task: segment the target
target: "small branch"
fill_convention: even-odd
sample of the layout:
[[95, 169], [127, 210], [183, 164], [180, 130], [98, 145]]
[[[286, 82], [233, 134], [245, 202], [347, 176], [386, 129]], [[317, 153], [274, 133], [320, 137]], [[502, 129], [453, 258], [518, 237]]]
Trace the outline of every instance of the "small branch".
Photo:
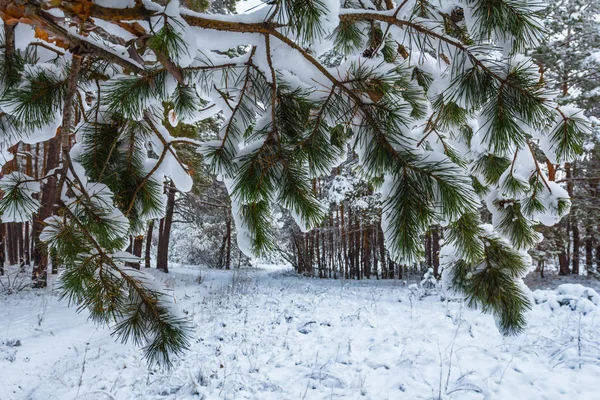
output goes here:
[[553, 192], [552, 191], [543, 173], [540, 168], [536, 158], [534, 150], [529, 140], [527, 140], [527, 143], [530, 151], [533, 158], [533, 161], [535, 165], [536, 171], [538, 175], [542, 180], [549, 192]]

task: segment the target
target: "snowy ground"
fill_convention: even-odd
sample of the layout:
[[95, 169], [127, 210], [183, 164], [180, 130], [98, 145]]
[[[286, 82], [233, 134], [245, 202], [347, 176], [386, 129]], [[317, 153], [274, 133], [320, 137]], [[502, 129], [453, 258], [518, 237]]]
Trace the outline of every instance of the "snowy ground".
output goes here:
[[94, 326], [64, 302], [59, 302], [50, 289], [46, 292], [24, 292], [0, 297], [0, 399], [263, 399], [542, 399], [597, 399], [600, 370], [599, 316], [595, 292], [576, 286], [558, 291], [539, 291], [535, 296], [544, 304], [536, 305], [526, 332], [517, 338], [503, 338], [498, 334], [492, 317], [467, 309], [456, 303], [443, 303], [437, 295], [419, 299], [401, 282], [355, 282], [308, 279], [273, 270], [214, 271], [192, 267], [178, 267], [169, 275], [153, 272], [157, 278], [173, 287], [178, 304], [193, 322], [195, 330], [191, 348], [172, 371], [148, 370], [138, 348], [114, 342], [107, 329]]

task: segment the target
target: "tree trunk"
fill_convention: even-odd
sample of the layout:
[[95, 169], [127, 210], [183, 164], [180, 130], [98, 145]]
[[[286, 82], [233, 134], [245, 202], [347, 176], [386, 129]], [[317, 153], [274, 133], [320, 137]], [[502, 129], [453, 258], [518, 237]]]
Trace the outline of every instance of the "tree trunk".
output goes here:
[[16, 248], [15, 243], [15, 236], [13, 232], [14, 230], [14, 223], [13, 222], [5, 224], [7, 229], [6, 236], [7, 238], [6, 243], [8, 256], [9, 266], [14, 266], [17, 262], [17, 256], [15, 253]]
[[25, 250], [24, 258], [25, 264], [28, 268], [29, 267], [30, 263], [30, 236], [29, 221], [26, 221], [24, 225], [24, 252]]
[[585, 260], [586, 270], [589, 271], [593, 271], [593, 246], [592, 231], [590, 226], [586, 227], [585, 250]]
[[383, 231], [379, 223], [376, 229], [377, 231], [380, 256], [380, 260], [382, 273], [383, 277], [388, 279], [392, 279], [393, 275], [389, 277], [389, 273], [386, 261], [386, 255], [384, 235]]
[[157, 269], [159, 269], [168, 274], [168, 254], [170, 235], [174, 210], [175, 196], [176, 191], [172, 181], [167, 184], [167, 199], [166, 212], [158, 245], [157, 252]]
[[[32, 239], [35, 243], [33, 258], [34, 262], [34, 266], [32, 274], [32, 278], [34, 281], [34, 287], [46, 287], [47, 283], [47, 277], [48, 257], [47, 248], [39, 239], [40, 234], [44, 227], [43, 222], [46, 218], [52, 215], [56, 197], [57, 181], [55, 175], [47, 178], [42, 191], [41, 206], [36, 219], [33, 225], [33, 235]], [[58, 167], [60, 160], [60, 134], [47, 141], [47, 151], [43, 174]]]
[[559, 265], [559, 275], [569, 275], [570, 273], [569, 265], [569, 261], [566, 253], [564, 250], [558, 255]]
[[436, 279], [440, 279], [441, 276], [439, 271], [440, 263], [439, 257], [440, 247], [439, 243], [440, 239], [440, 230], [438, 226], [435, 226], [432, 231], [432, 256], [433, 272]]
[[151, 245], [153, 232], [154, 224], [154, 219], [153, 221], [152, 219], [148, 225], [148, 229], [146, 237], [145, 256], [145, 268], [150, 268], [151, 266]]
[[578, 222], [574, 217], [572, 220], [573, 243], [572, 262], [572, 274], [579, 275], [579, 262], [580, 244], [580, 240]]
[[345, 279], [349, 279], [349, 261], [347, 245], [347, 232], [345, 227], [344, 204], [342, 203], [340, 204], [341, 228], [341, 239], [343, 250], [343, 254], [344, 270], [343, 275]]
[[228, 213], [226, 227], [227, 241], [227, 245], [226, 260], [225, 267], [228, 271], [231, 267], [231, 234], [232, 228], [231, 224], [232, 222], [230, 217]]
[[6, 259], [5, 250], [5, 225], [7, 224], [1, 223], [0, 226], [0, 276], [4, 276], [4, 266]]

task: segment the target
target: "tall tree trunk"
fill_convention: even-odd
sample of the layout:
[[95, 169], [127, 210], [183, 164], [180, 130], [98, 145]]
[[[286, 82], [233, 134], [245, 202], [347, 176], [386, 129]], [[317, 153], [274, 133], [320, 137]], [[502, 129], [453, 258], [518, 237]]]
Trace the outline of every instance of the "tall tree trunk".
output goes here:
[[593, 271], [593, 245], [592, 230], [590, 226], [586, 226], [585, 248], [585, 260], [586, 270], [589, 271]]
[[52, 249], [50, 251], [51, 270], [51, 274], [56, 275], [54, 274], [58, 274], [59, 265], [58, 258], [56, 250]]
[[6, 259], [5, 250], [5, 236], [6, 238], [5, 231], [5, 223], [0, 223], [0, 276], [3, 276], [5, 272], [4, 271], [4, 266]]
[[559, 275], [569, 275], [570, 273], [568, 256], [564, 250], [562, 250], [562, 252], [558, 254], [559, 266]]
[[170, 236], [174, 210], [175, 198], [175, 193], [176, 193], [174, 185], [171, 180], [167, 185], [167, 199], [166, 212], [157, 250], [157, 268], [168, 274], [168, 255]]
[[386, 259], [386, 253], [384, 235], [383, 230], [380, 224], [377, 224], [376, 230], [377, 230], [379, 248], [381, 267], [382, 273], [384, 278], [391, 279], [393, 278], [393, 274], [391, 277], [389, 274], [389, 270], [387, 266]]
[[16, 232], [15, 233], [17, 237], [18, 247], [18, 259], [20, 270], [21, 272], [25, 272], [25, 256], [24, 258], [25, 251], [24, 240], [23, 223], [15, 223]]
[[26, 221], [24, 225], [24, 258], [25, 264], [28, 268], [30, 264], [30, 234], [29, 221]]
[[361, 279], [361, 262], [360, 264], [361, 246], [362, 240], [361, 236], [362, 230], [358, 211], [354, 215], [355, 224], [354, 227], [354, 243], [353, 245], [355, 249], [355, 254], [354, 252], [355, 260], [355, 275], [356, 279]]
[[155, 221], [151, 220], [148, 225], [148, 229], [146, 237], [145, 256], [145, 268], [150, 268], [151, 266], [151, 245], [153, 233], [153, 230]]
[[440, 270], [439, 272], [440, 262], [439, 257], [440, 247], [439, 243], [440, 239], [440, 230], [438, 226], [435, 226], [432, 231], [431, 246], [432, 244], [432, 260], [434, 276], [438, 279], [440, 279]]
[[578, 221], [574, 218], [572, 218], [571, 224], [572, 222], [573, 241], [572, 264], [572, 274], [579, 275], [579, 265], [580, 243], [580, 237], [579, 232]]
[[143, 235], [139, 235], [134, 238], [133, 245], [133, 255], [137, 257], [142, 257], [143, 241], [144, 237]]
[[343, 202], [340, 205], [341, 227], [341, 239], [343, 250], [343, 254], [344, 270], [343, 275], [345, 279], [349, 279], [349, 261], [347, 245], [347, 231], [345, 225], [344, 205]]
[[7, 245], [9, 265], [12, 266], [16, 265], [18, 256], [17, 251], [16, 241], [15, 228], [15, 223], [11, 222], [6, 224], [7, 230]]
[[231, 243], [232, 223], [231, 218], [228, 211], [226, 226], [227, 244], [226, 260], [225, 267], [228, 271], [231, 267]]
[[[32, 275], [34, 282], [34, 287], [46, 287], [47, 283], [47, 278], [48, 256], [47, 247], [39, 240], [40, 234], [44, 227], [43, 222], [45, 219], [52, 215], [57, 191], [57, 180], [55, 176], [51, 176], [45, 180], [47, 182], [43, 185], [41, 201], [42, 205], [39, 210], [33, 225], [33, 232], [32, 239], [35, 243], [33, 258], [34, 264]], [[60, 160], [60, 144], [61, 137], [58, 135], [47, 142], [47, 148], [45, 164], [42, 173], [42, 175], [58, 167]]]
[[431, 258], [432, 250], [431, 242], [432, 240], [432, 234], [431, 229], [425, 233], [425, 263], [427, 268], [432, 268], [432, 256]]
[[371, 272], [370, 257], [370, 249], [369, 234], [371, 230], [370, 226], [366, 226], [363, 230], [363, 241], [362, 245], [363, 249], [363, 274], [366, 279], [370, 279]]

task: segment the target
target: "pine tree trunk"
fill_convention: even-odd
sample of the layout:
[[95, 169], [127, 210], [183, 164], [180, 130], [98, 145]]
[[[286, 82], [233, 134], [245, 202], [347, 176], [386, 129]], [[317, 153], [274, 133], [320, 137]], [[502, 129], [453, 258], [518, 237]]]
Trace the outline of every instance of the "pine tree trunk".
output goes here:
[[57, 255], [56, 251], [51, 249], [50, 251], [51, 269], [51, 274], [56, 275], [54, 274], [58, 274], [59, 264]]
[[172, 181], [167, 186], [167, 201], [166, 212], [157, 250], [157, 269], [159, 269], [168, 274], [168, 253], [170, 237], [170, 233], [172, 224], [175, 200], [175, 188]]
[[329, 278], [332, 278], [332, 273], [334, 279], [337, 279], [337, 266], [335, 265], [334, 246], [334, 240], [335, 232], [337, 232], [337, 226], [334, 225], [334, 221], [333, 212], [330, 212], [330, 224], [331, 228], [329, 232], [329, 253], [330, 273]]
[[432, 256], [433, 272], [436, 279], [440, 279], [440, 270], [439, 272], [440, 262], [439, 257], [440, 247], [439, 243], [440, 239], [440, 230], [438, 226], [433, 228], [432, 233], [431, 243], [432, 247]]
[[580, 238], [579, 231], [578, 222], [574, 217], [572, 220], [573, 243], [572, 262], [572, 274], [579, 275], [579, 266], [580, 244]]
[[232, 222], [230, 217], [228, 213], [227, 217], [226, 228], [227, 241], [227, 245], [226, 260], [225, 267], [228, 271], [231, 267], [231, 236], [232, 226], [231, 224]]
[[343, 275], [345, 279], [349, 279], [349, 261], [347, 245], [346, 239], [347, 233], [345, 226], [344, 203], [343, 205], [343, 201], [340, 205], [341, 227], [341, 239], [343, 250], [343, 254], [344, 270]]
[[569, 264], [569, 260], [567, 255], [565, 251], [564, 250], [558, 255], [559, 265], [559, 275], [569, 275], [570, 273]]
[[362, 230], [358, 212], [354, 214], [355, 225], [354, 226], [354, 240], [355, 254], [354, 252], [355, 260], [355, 278], [361, 280], [361, 264], [360, 259], [361, 251], [361, 247], [362, 242], [361, 237]]
[[321, 250], [320, 235], [319, 230], [320, 229], [316, 228], [313, 231], [313, 239], [315, 242], [315, 250], [317, 262], [318, 272], [318, 276], [319, 278], [323, 278], [323, 266], [321, 260]]
[[426, 232], [425, 237], [425, 259], [426, 267], [428, 268], [432, 268], [432, 256], [431, 258], [432, 251], [431, 240], [432, 240], [431, 236], [432, 236], [431, 230], [430, 230]]
[[6, 260], [5, 250], [5, 227], [6, 223], [0, 223], [0, 276], [3, 276], [5, 273], [4, 269], [4, 265]]
[[389, 275], [389, 272], [386, 261], [386, 255], [384, 235], [383, 231], [380, 224], [377, 224], [377, 231], [379, 248], [381, 268], [383, 277], [388, 279], [392, 279], [394, 277]]
[[586, 270], [589, 271], [593, 271], [593, 247], [592, 230], [590, 226], [586, 226], [585, 248], [585, 260]]
[[145, 268], [150, 268], [151, 266], [151, 245], [153, 233], [153, 230], [155, 221], [151, 220], [148, 225], [148, 229], [146, 237], [145, 254]]
[[[43, 186], [41, 201], [42, 206], [40, 207], [37, 218], [34, 222], [32, 239], [35, 243], [33, 258], [34, 264], [32, 275], [34, 282], [34, 287], [46, 287], [47, 283], [47, 275], [48, 259], [47, 248], [39, 239], [40, 234], [44, 227], [43, 222], [45, 219], [52, 215], [56, 197], [57, 181], [56, 176], [52, 176], [46, 179], [46, 183]], [[47, 148], [45, 164], [42, 173], [44, 174], [58, 167], [60, 160], [60, 134], [47, 141]]]
[[8, 231], [7, 232], [8, 239], [7, 244], [8, 249], [9, 265], [13, 266], [18, 263], [18, 249], [17, 242], [16, 227], [14, 222], [12, 222], [7, 224]]
[[370, 279], [371, 272], [370, 257], [370, 244], [369, 240], [370, 226], [368, 226], [363, 229], [363, 263], [364, 267], [363, 270], [363, 274], [366, 279]]
[[18, 247], [18, 259], [19, 263], [21, 266], [21, 268], [24, 268], [24, 252], [25, 254], [24, 240], [23, 223], [16, 223], [15, 225], [16, 229], [15, 233], [17, 237]]
[[30, 263], [30, 234], [29, 221], [26, 221], [24, 225], [24, 260], [26, 266], [29, 267]]

